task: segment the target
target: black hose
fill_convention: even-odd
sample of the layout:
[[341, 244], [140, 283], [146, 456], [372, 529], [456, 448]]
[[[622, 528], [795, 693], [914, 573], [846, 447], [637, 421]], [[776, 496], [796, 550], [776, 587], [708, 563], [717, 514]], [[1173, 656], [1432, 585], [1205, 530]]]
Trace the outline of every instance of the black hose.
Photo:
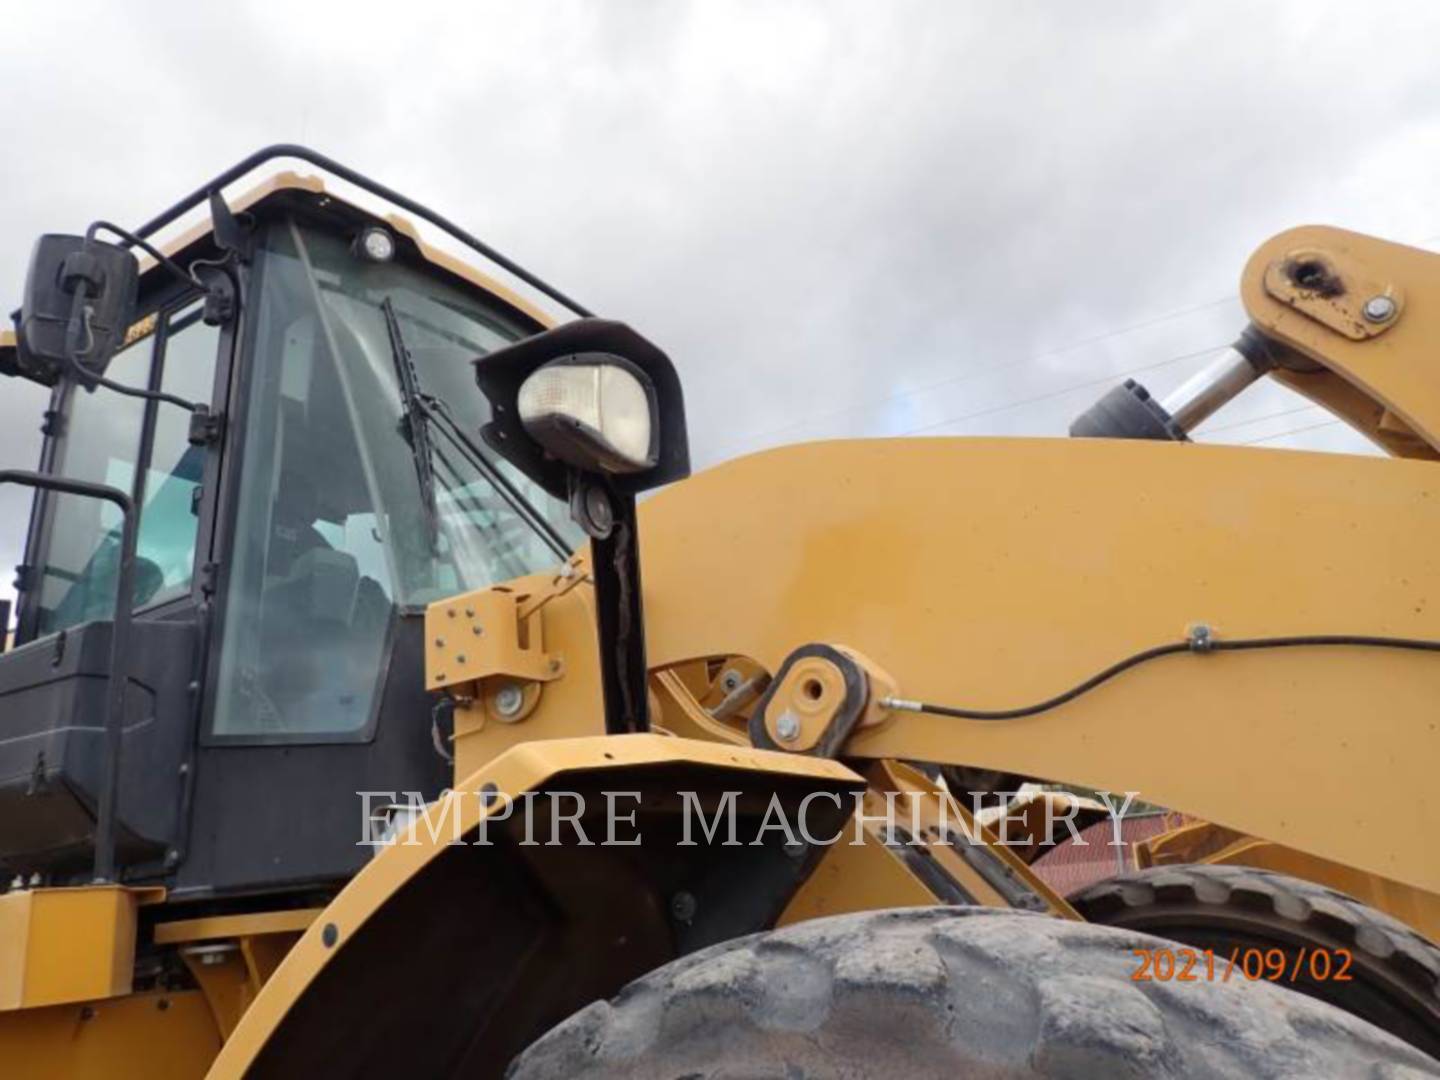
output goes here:
[[1141, 664], [1164, 656], [1188, 652], [1199, 653], [1303, 647], [1358, 647], [1440, 652], [1440, 641], [1365, 635], [1304, 635], [1226, 640], [1216, 640], [1204, 635], [1143, 650], [1117, 662], [1058, 695], [1029, 706], [996, 710], [967, 709], [929, 703], [887, 699], [887, 703], [893, 708], [963, 719], [992, 721], [1024, 718], [1049, 711], [1076, 699], [1122, 673]]

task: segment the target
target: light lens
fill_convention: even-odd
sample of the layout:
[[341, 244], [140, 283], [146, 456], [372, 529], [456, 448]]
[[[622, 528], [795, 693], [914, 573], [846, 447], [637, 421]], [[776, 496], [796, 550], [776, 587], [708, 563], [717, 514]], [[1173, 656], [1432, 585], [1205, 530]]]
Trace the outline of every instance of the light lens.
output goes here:
[[650, 395], [635, 373], [615, 364], [556, 363], [539, 369], [525, 381], [518, 395], [518, 411], [523, 425], [555, 456], [579, 466], [622, 472], [638, 471], [651, 467], [652, 411]]
[[379, 263], [388, 262], [395, 255], [395, 243], [393, 238], [387, 230], [377, 227], [367, 228], [361, 235], [360, 240], [361, 251], [368, 260]]

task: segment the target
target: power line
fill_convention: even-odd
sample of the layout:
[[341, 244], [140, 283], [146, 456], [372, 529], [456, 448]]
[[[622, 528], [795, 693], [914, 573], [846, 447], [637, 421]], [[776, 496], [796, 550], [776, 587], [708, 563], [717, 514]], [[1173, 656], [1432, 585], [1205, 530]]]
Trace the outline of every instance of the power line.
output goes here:
[[721, 450], [736, 447], [804, 426], [816, 421], [874, 408], [891, 401], [929, 392], [944, 386], [981, 377], [1021, 365], [1036, 362], [1129, 334], [1228, 303], [1239, 302], [1238, 296], [1232, 295], [1172, 311], [1053, 349], [1005, 361], [983, 368], [954, 375], [920, 386], [893, 392], [885, 396], [842, 408], [816, 414], [773, 428], [751, 433], [722, 445]]
[[917, 434], [984, 416], [1017, 408], [1064, 396], [1077, 391], [1105, 384], [1137, 374], [1218, 352], [1228, 347], [1227, 345], [1216, 345], [1201, 350], [1176, 356], [1118, 374], [1109, 374], [1101, 378], [1073, 385], [1060, 390], [995, 406], [969, 413], [958, 415], [897, 433], [897, 437]]
[[[750, 433], [721, 445], [718, 457], [724, 458], [726, 449], [736, 448], [822, 420], [870, 409], [888, 402], [928, 392], [950, 384], [980, 377], [1020, 365], [1046, 359], [1229, 303], [1239, 303], [1239, 294], [1231, 294], [1188, 307], [1175, 309], [1147, 319], [1050, 350], [1000, 363], [971, 372], [966, 372], [917, 387], [896, 391], [883, 397], [806, 417], [780, 426]], [[1071, 392], [1067, 390], [1019, 401], [903, 432], [908, 435], [968, 419], [1045, 400]], [[1177, 357], [1159, 364], [1139, 368], [1115, 377], [1121, 378], [1190, 357]], [[1408, 246], [1418, 247], [1440, 238], [1440, 233], [1409, 242]], [[1103, 384], [1108, 378], [1070, 388], [1077, 389]], [[1209, 433], [1243, 425], [1235, 424], [1213, 429]]]
[[1292, 414], [1323, 407], [1313, 403], [1307, 404], [1267, 414], [1247, 420], [1239, 421], [1211, 428], [1198, 433], [1203, 437], [1207, 437], [1212, 434], [1250, 425]]
[[1341, 419], [1333, 419], [1315, 424], [1292, 429], [1264, 437], [1240, 443], [1241, 446], [1257, 445], [1292, 435], [1327, 427], [1342, 423]]

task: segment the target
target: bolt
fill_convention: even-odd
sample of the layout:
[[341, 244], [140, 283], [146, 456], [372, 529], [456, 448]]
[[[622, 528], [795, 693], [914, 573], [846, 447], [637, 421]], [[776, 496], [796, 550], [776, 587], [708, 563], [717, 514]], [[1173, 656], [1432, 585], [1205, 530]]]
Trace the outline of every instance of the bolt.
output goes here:
[[550, 673], [558, 673], [561, 668], [561, 661], [557, 658], [553, 658], [548, 661], [547, 667]]
[[483, 627], [478, 624], [472, 626], [472, 634], [475, 636], [481, 636], [483, 633]]
[[777, 734], [782, 741], [792, 742], [799, 736], [800, 730], [799, 722], [792, 712], [786, 711], [777, 722]]
[[496, 691], [493, 702], [496, 711], [503, 716], [513, 716], [521, 710], [524, 700], [524, 694], [519, 686], [512, 684], [507, 684]]
[[1385, 295], [1377, 295], [1367, 300], [1363, 308], [1363, 314], [1367, 321], [1374, 323], [1381, 323], [1386, 322], [1393, 318], [1397, 311], [1396, 301], [1392, 297]]
[[466, 661], [466, 658], [464, 654], [458, 654], [456, 658], [456, 662], [463, 665]]
[[434, 643], [436, 647], [443, 647], [445, 643], [445, 639], [442, 637], [438, 637], [434, 639]]
[[475, 614], [474, 609], [467, 607], [465, 610], [465, 614], [467, 618], [473, 618]]
[[455, 609], [451, 608], [452, 609], [447, 609], [447, 616], [453, 619], [456, 615]]
[[728, 693], [735, 691], [741, 685], [742, 679], [741, 673], [734, 669], [729, 669], [724, 672], [721, 678], [721, 688]]
[[672, 898], [670, 907], [672, 916], [678, 922], [689, 924], [694, 918], [698, 905], [695, 897], [689, 892], [682, 891], [676, 893]]
[[1206, 624], [1196, 624], [1190, 628], [1188, 640], [1191, 650], [1197, 652], [1211, 652], [1213, 647], [1212, 629]]

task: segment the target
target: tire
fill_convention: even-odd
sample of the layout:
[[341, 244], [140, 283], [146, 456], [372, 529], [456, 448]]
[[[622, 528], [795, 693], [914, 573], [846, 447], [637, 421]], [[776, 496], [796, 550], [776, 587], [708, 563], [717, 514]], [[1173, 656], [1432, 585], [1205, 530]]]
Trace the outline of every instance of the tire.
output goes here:
[[[1153, 934], [1228, 957], [1234, 949], [1282, 950], [1286, 958], [1286, 977], [1277, 983], [1333, 1004], [1440, 1058], [1440, 948], [1399, 921], [1344, 894], [1298, 878], [1242, 866], [1192, 865], [1143, 870], [1096, 883], [1068, 899], [1091, 922]], [[1354, 960], [1348, 965], [1349, 982], [1312, 978], [1300, 950], [1345, 950]], [[1291, 984], [1289, 974], [1298, 968], [1301, 976]]]
[[1261, 982], [1211, 983], [1135, 982], [1132, 949], [1164, 947], [1157, 938], [1043, 916], [980, 908], [936, 907], [888, 910], [827, 918], [731, 941], [681, 958], [632, 983], [610, 1002], [596, 1002], [550, 1031], [511, 1063], [509, 1080], [632, 1078], [659, 1080], [942, 1078], [1386, 1077], [1440, 1077], [1440, 1065], [1405, 1043], [1337, 1009]]

